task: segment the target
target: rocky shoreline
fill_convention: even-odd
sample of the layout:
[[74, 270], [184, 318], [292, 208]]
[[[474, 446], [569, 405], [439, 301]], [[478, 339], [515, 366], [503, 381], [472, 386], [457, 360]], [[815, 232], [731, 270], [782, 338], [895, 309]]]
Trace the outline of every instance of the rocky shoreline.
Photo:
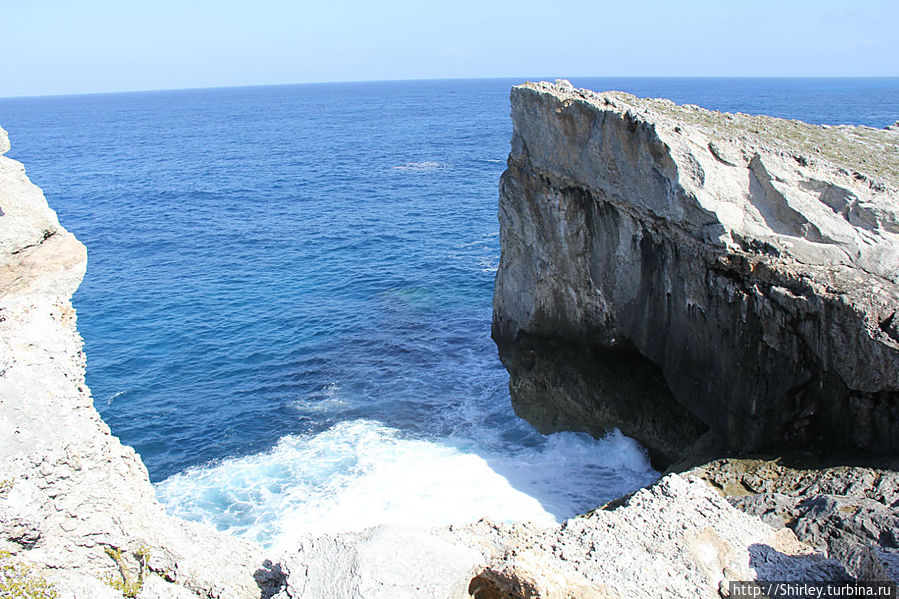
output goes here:
[[[657, 463], [674, 466], [657, 484], [556, 527], [487, 522], [430, 530], [389, 526], [336, 535], [309, 536], [277, 556], [251, 543], [164, 514], [138, 456], [114, 437], [95, 410], [84, 380], [85, 361], [70, 299], [85, 272], [86, 251], [63, 227], [19, 163], [3, 156], [10, 144], [0, 128], [0, 564], [0, 590], [14, 578], [52, 583], [58, 598], [123, 597], [122, 585], [142, 578], [137, 597], [225, 598], [456, 597], [463, 598], [720, 597], [731, 580], [899, 579], [897, 445], [898, 344], [890, 311], [899, 306], [895, 168], [899, 134], [859, 128], [832, 128], [844, 142], [832, 142], [824, 129], [762, 117], [731, 116], [666, 103], [543, 83], [513, 89], [514, 147], [501, 186], [502, 262], [496, 285], [494, 335], [508, 369], [516, 410], [543, 430], [577, 429], [597, 433], [616, 425], [649, 446]], [[798, 447], [817, 449], [816, 457], [844, 449], [851, 457], [827, 468], [808, 468], [812, 458], [770, 460], [721, 457], [774, 448], [779, 457]], [[729, 168], [744, 172], [758, 219], [736, 217]], [[800, 211], [791, 204], [796, 188], [815, 196], [831, 213]], [[884, 454], [876, 467], [850, 465], [878, 450]], [[796, 149], [771, 149], [786, 129]], [[763, 349], [736, 359], [732, 347]], [[820, 152], [802, 153], [810, 138]]]

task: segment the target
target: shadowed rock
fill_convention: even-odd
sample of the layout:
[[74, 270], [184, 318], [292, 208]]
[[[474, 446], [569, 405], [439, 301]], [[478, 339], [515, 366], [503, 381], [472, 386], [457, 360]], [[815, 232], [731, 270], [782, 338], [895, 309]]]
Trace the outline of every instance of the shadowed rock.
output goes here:
[[598, 94], [562, 83], [526, 84], [512, 89], [513, 147], [500, 186], [501, 259], [494, 294], [493, 336], [509, 375], [515, 411], [545, 432], [572, 429], [600, 434], [614, 426], [647, 445], [656, 465], [667, 465], [691, 452], [706, 455], [816, 447], [870, 453], [899, 451], [899, 336], [896, 332], [899, 270], [899, 138], [894, 131], [856, 127], [821, 127], [766, 117], [724, 114], [616, 92]]

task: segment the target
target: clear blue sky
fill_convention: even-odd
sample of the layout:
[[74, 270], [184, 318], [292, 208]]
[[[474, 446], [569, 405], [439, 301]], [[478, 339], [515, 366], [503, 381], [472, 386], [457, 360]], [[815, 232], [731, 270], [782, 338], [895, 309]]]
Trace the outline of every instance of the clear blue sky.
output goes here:
[[898, 76], [899, 70], [896, 0], [833, 1], [829, 0], [698, 0], [568, 1], [410, 0], [353, 1], [223, 0], [21, 0], [4, 3], [0, 57], [0, 96], [329, 81], [473, 77], [582, 76]]

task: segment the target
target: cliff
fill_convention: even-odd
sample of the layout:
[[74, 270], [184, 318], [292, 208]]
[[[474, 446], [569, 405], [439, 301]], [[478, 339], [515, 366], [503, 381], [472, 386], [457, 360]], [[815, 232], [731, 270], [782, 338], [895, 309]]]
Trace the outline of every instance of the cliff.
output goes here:
[[[39, 189], [29, 182], [21, 164], [2, 156], [10, 145], [0, 128], [0, 595], [13, 560], [54, 584], [60, 597], [121, 598], [102, 578], [122, 580], [114, 554], [132, 578], [145, 558], [149, 570], [139, 597], [301, 598], [454, 597], [496, 598], [719, 597], [729, 580], [782, 579], [832, 580], [850, 575], [881, 579], [899, 577], [895, 537], [881, 532], [895, 526], [896, 476], [887, 472], [785, 473], [779, 465], [712, 464], [683, 476], [675, 474], [610, 506], [553, 527], [481, 522], [429, 531], [393, 527], [302, 538], [273, 563], [254, 545], [166, 515], [157, 503], [145, 469], [136, 453], [113, 436], [94, 408], [84, 380], [85, 361], [70, 299], [85, 273], [85, 248], [59, 224]], [[507, 364], [526, 369], [512, 384], [520, 412], [545, 416], [544, 429], [568, 425], [596, 431], [619, 422], [623, 413], [663, 442], [656, 445], [664, 455], [673, 456], [718, 420], [679, 401], [662, 365], [638, 351], [638, 342], [619, 335], [615, 298], [653, 296], [651, 281], [671, 279], [662, 268], [683, 254], [694, 262], [716, 246], [721, 257], [742, 256], [744, 277], [781, 275], [763, 259], [779, 246], [744, 236], [731, 241], [709, 222], [708, 236], [697, 238], [689, 223], [652, 216], [652, 210], [596, 201], [613, 192], [582, 182], [604, 152], [622, 185], [673, 190], [668, 217], [707, 215], [696, 207], [676, 207], [677, 189], [670, 180], [652, 179], [656, 157], [676, 173], [655, 141], [632, 147], [622, 141], [607, 147], [564, 145], [591, 137], [583, 128], [595, 108], [570, 108], [559, 96], [595, 100], [590, 93], [542, 84], [513, 91], [516, 131], [509, 171], [502, 182], [503, 266], [498, 276], [495, 332]], [[882, 205], [863, 194], [848, 204], [845, 219], [873, 218], [875, 226], [855, 258], [888, 264], [889, 254], [871, 250], [891, 221]], [[847, 327], [877, 316], [869, 310], [848, 321], [853, 305], [832, 285], [818, 307], [832, 311], [832, 321]], [[872, 328], [868, 356], [879, 356], [876, 342], [890, 349], [892, 319]], [[622, 139], [651, 130], [615, 115], [607, 120]], [[613, 259], [581, 248], [613, 248], [622, 268], [602, 278], [600, 268]], [[875, 274], [866, 307], [891, 300], [876, 293], [895, 282]], [[566, 161], [578, 154], [585, 166], [563, 172], [534, 165]], [[628, 408], [629, 390], [666, 391]], [[782, 303], [803, 306], [800, 287], [784, 287]], [[638, 269], [645, 237], [650, 283], [641, 283]], [[733, 164], [729, 142], [717, 140], [714, 155]], [[851, 396], [862, 403], [893, 391], [870, 389]], [[701, 294], [701, 282], [694, 277], [671, 287]], [[599, 404], [595, 382], [607, 385], [610, 407]], [[877, 193], [894, 193], [879, 181], [859, 181]], [[544, 159], [531, 163], [540, 154], [531, 128], [542, 131]], [[618, 241], [587, 241], [613, 230]], [[737, 275], [721, 275], [739, 292]], [[847, 257], [834, 271], [854, 269]], [[683, 250], [671, 240], [694, 239]], [[600, 286], [576, 278], [597, 275]], [[784, 337], [775, 326], [770, 332], [774, 341]], [[694, 303], [696, 315], [712, 305]], [[626, 238], [624, 231], [640, 232], [642, 238]], [[610, 285], [619, 295], [600, 295]], [[783, 257], [777, 264], [801, 266]], [[671, 431], [680, 426], [686, 442]], [[765, 153], [767, 173], [775, 168]], [[550, 206], [527, 206], [540, 199]]]
[[599, 434], [614, 426], [645, 444], [661, 467], [684, 457], [816, 449], [861, 454], [897, 454], [899, 445], [899, 133], [860, 127], [825, 127], [767, 117], [722, 113], [614, 92], [598, 94], [559, 82], [521, 85], [512, 90], [513, 147], [500, 186], [501, 260], [495, 286], [493, 336], [509, 375], [515, 411], [545, 432], [571, 428]]
[[[126, 571], [135, 578], [139, 568], [136, 556], [143, 547], [149, 550], [148, 571], [143, 597], [260, 597], [260, 588], [253, 576], [258, 569], [265, 579], [259, 548], [206, 527], [167, 516], [156, 500], [145, 468], [134, 451], [114, 438], [95, 410], [84, 377], [85, 358], [70, 299], [86, 271], [86, 248], [61, 226], [38, 188], [29, 181], [20, 162], [0, 156], [0, 416], [0, 551], [10, 552], [13, 560], [31, 567], [32, 574], [54, 582], [62, 597], [122, 597], [100, 578], [122, 579], [118, 567], [107, 551], [121, 550]], [[9, 149], [7, 134], [0, 128], [0, 154]]]

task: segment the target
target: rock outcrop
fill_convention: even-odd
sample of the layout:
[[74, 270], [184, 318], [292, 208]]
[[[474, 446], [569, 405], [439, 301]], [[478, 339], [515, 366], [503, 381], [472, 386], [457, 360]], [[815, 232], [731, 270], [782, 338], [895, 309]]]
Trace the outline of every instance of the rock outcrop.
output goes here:
[[[199, 524], [188, 523], [166, 515], [155, 498], [146, 469], [134, 451], [114, 438], [95, 410], [84, 377], [85, 359], [70, 299], [86, 271], [86, 248], [61, 226], [38, 188], [27, 179], [22, 164], [0, 155], [0, 550], [12, 554], [10, 558], [30, 566], [32, 573], [56, 584], [60, 597], [122, 597], [101, 579], [122, 580], [118, 567], [107, 551], [120, 550], [125, 568], [136, 578], [139, 566], [134, 556], [144, 548], [149, 549], [149, 572], [141, 597], [201, 597], [242, 598], [261, 596], [255, 573], [265, 587], [266, 574], [259, 548]], [[0, 129], [0, 154], [9, 148], [6, 132]]]
[[[729, 117], [618, 94], [602, 95], [538, 83], [512, 92], [516, 134], [502, 189], [503, 260], [496, 284], [494, 334], [511, 376], [516, 409], [544, 429], [575, 428], [598, 432], [615, 425], [647, 443], [662, 461], [671, 461], [702, 437], [706, 448], [750, 449], [819, 442], [826, 436], [848, 448], [896, 450], [896, 256], [895, 167], [878, 163], [863, 171], [855, 144], [818, 145], [821, 158], [789, 154], [763, 135], [786, 124], [736, 115], [733, 131], [718, 121]], [[85, 361], [70, 299], [85, 273], [85, 247], [63, 229], [20, 163], [0, 156], [0, 585], [9, 571], [27, 576], [14, 560], [55, 585], [61, 598], [123, 596], [106, 582], [149, 568], [139, 598], [505, 598], [720, 597], [730, 580], [896, 578], [896, 475], [863, 470], [817, 475], [714, 463], [683, 476], [673, 474], [619, 502], [554, 527], [486, 522], [429, 531], [392, 527], [303, 538], [272, 562], [253, 544], [166, 515], [157, 502], [140, 457], [113, 437], [94, 409], [84, 378]], [[884, 134], [853, 129], [813, 132], [862, 140], [893, 156]], [[834, 214], [798, 205], [799, 200], [816, 201]], [[849, 169], [830, 168], [836, 152]], [[807, 126], [793, 123], [797, 135], [812, 136]], [[0, 155], [8, 149], [6, 134], [0, 128]], [[740, 137], [747, 126], [758, 128], [754, 137]]]
[[500, 186], [501, 260], [495, 286], [493, 336], [509, 375], [515, 411], [545, 432], [571, 428], [599, 434], [614, 426], [647, 445], [656, 464], [665, 466], [689, 453], [702, 457], [799, 448], [866, 453], [899, 453], [899, 136], [895, 131], [856, 127], [821, 127], [766, 117], [722, 113], [614, 92], [598, 94], [559, 82], [521, 85], [512, 89], [513, 147]]
[[356, 533], [314, 537], [301, 541], [299, 549], [282, 557], [287, 586], [275, 598], [334, 599], [396, 597], [420, 598], [531, 599], [603, 599], [637, 597], [719, 598], [733, 580], [794, 580], [817, 581], [849, 580], [842, 565], [799, 541], [791, 529], [776, 530], [756, 517], [739, 512], [701, 479], [671, 474], [652, 486], [637, 492], [614, 509], [599, 510], [548, 528], [527, 524], [505, 524], [486, 521], [429, 532], [387, 527]]

